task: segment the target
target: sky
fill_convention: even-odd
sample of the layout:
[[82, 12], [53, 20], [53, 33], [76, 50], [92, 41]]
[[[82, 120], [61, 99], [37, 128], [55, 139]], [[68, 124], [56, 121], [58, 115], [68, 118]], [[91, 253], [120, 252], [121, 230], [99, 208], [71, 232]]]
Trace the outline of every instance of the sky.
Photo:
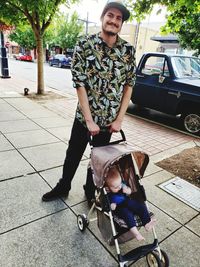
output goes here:
[[72, 6], [71, 11], [76, 11], [79, 15], [81, 19], [86, 19], [88, 15], [88, 20], [95, 23], [100, 23], [100, 19], [101, 13], [107, 1], [108, 0], [81, 0], [79, 4]]
[[[83, 0], [77, 5], [72, 6], [71, 11], [76, 11], [79, 15], [81, 19], [86, 19], [88, 13], [88, 18], [90, 22], [93, 22], [98, 24], [100, 23], [100, 19], [101, 13], [107, 1], [108, 0]], [[156, 15], [156, 13], [159, 8], [158, 5], [154, 10], [151, 16], [148, 16], [146, 20], [143, 22], [162, 22], [165, 20], [164, 18], [166, 10], [165, 8], [162, 8], [162, 11], [160, 15]]]

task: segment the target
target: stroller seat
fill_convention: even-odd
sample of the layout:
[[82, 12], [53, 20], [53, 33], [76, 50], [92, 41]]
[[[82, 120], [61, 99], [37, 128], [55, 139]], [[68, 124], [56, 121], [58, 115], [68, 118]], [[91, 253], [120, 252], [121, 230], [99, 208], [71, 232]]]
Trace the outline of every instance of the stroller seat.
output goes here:
[[[115, 223], [117, 226], [118, 227], [128, 229], [128, 227], [125, 221], [117, 216], [116, 214], [113, 214], [113, 219]], [[133, 216], [135, 217], [136, 225], [137, 227], [141, 227], [142, 226], [142, 222], [139, 216], [137, 215]], [[150, 218], [152, 218], [154, 216], [153, 212], [149, 211]]]
[[[128, 227], [126, 223], [123, 219], [119, 217], [115, 214], [113, 214], [113, 218], [114, 222], [115, 223], [117, 228], [119, 227], [122, 228], [128, 229]], [[135, 215], [134, 218], [135, 216], [136, 225], [137, 227], [141, 227], [142, 225], [142, 223], [139, 216]]]

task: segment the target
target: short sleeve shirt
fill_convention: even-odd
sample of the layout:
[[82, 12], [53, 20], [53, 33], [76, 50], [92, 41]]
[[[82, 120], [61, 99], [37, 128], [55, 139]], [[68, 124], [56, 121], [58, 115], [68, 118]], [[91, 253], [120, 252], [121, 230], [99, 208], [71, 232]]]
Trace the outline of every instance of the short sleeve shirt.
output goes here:
[[[101, 127], [107, 125], [115, 120], [119, 111], [124, 87], [126, 85], [133, 87], [135, 80], [135, 50], [130, 44], [118, 36], [117, 41], [113, 47], [111, 48], [105, 43], [98, 33], [81, 39], [76, 46], [73, 58], [71, 72], [72, 70], [73, 82], [74, 88], [85, 87], [88, 97], [90, 109], [94, 122]], [[85, 124], [84, 117], [78, 104], [76, 112], [76, 117], [81, 123]]]

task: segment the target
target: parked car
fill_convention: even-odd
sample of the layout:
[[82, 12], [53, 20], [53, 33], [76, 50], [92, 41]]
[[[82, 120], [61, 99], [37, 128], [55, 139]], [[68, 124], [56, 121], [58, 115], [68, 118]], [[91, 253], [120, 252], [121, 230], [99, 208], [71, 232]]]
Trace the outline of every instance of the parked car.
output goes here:
[[192, 57], [181, 55], [170, 55], [163, 53], [147, 53], [142, 56], [136, 71], [136, 81], [131, 100], [134, 103], [140, 106], [156, 110], [165, 113], [173, 115], [181, 115], [181, 121], [184, 127], [188, 132], [198, 134], [200, 133], [200, 58]]
[[71, 66], [71, 62], [72, 60], [71, 56], [67, 55], [59, 54], [57, 54], [49, 58], [49, 65], [52, 66], [54, 65], [59, 67], [60, 68], [65, 67], [69, 67]]
[[33, 60], [31, 55], [30, 55], [18, 54], [20, 55], [16, 55], [15, 58], [17, 60], [25, 61], [29, 61], [32, 62]]

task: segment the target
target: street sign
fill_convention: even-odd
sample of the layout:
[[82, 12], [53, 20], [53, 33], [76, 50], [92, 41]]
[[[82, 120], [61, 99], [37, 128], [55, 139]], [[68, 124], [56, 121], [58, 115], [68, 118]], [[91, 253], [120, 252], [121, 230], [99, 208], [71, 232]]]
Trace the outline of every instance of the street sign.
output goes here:
[[5, 31], [14, 29], [16, 27], [9, 25], [7, 25], [1, 21], [0, 22], [0, 31]]

